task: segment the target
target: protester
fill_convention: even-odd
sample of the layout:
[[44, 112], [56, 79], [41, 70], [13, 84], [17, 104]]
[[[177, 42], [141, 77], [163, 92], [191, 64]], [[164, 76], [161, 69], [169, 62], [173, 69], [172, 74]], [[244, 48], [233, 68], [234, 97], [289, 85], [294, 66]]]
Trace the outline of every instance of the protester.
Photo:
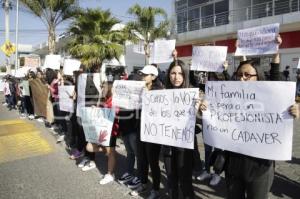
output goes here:
[[[275, 160], [270, 160], [252, 157], [245, 155], [233, 152], [228, 151], [227, 156], [225, 168], [225, 175], [227, 190], [227, 197], [231, 199], [267, 199], [271, 186], [273, 182], [274, 176]], [[241, 81], [257, 81], [261, 80], [262, 76], [258, 73], [258, 69], [254, 66], [252, 61], [247, 60], [240, 63], [240, 64], [236, 71], [236, 80]], [[270, 77], [272, 81], [280, 80], [279, 64], [280, 60], [279, 55], [280, 54], [276, 53], [271, 64]], [[299, 117], [299, 109], [297, 104], [295, 104], [289, 108], [290, 114], [295, 117]], [[201, 104], [200, 108], [203, 112], [206, 108], [206, 104]], [[280, 36], [278, 36], [277, 41], [279, 45], [282, 43]]]
[[[187, 198], [191, 199], [195, 197], [194, 191], [192, 183], [193, 165], [194, 150], [175, 147], [163, 145], [163, 149], [164, 159], [168, 185], [168, 191], [170, 199], [175, 199], [179, 198], [179, 191], [178, 187], [180, 186], [182, 192], [183, 198]], [[184, 63], [180, 60], [175, 59], [170, 65], [167, 71], [166, 80], [166, 88], [168, 89], [183, 88], [187, 88], [188, 81], [184, 69], [185, 68]]]
[[[119, 116], [119, 129], [122, 139], [124, 143], [127, 155], [126, 158], [126, 171], [118, 180], [118, 182], [124, 184], [128, 184], [128, 183], [132, 184], [132, 181], [135, 179], [134, 170], [135, 161], [137, 156], [137, 145], [136, 147], [137, 139], [137, 135], [141, 132], [137, 131], [139, 130], [139, 123], [138, 125], [139, 120], [137, 119], [139, 110], [134, 110], [120, 109]], [[139, 75], [135, 76], [134, 75], [130, 75], [127, 80], [133, 80], [137, 81], [141, 79]]]
[[285, 76], [285, 81], [289, 81], [290, 79], [289, 73], [290, 74], [289, 70], [290, 66], [286, 66], [284, 71], [283, 72], [284, 78]]
[[[87, 73], [86, 87], [85, 92], [85, 106], [88, 107], [97, 106], [98, 101], [99, 97], [99, 93], [93, 80], [94, 74], [93, 76], [93, 72], [96, 72], [97, 68], [92, 68], [90, 72], [92, 73]], [[78, 167], [83, 171], [89, 171], [96, 168], [95, 157], [95, 153], [93, 152], [85, 151], [84, 156], [80, 163], [79, 162]], [[80, 150], [83, 143], [85, 147], [87, 145], [82, 124], [82, 120], [81, 117], [77, 117], [79, 135], [80, 137], [79, 146]], [[74, 88], [76, 88], [76, 95], [78, 98], [78, 85]], [[82, 64], [80, 71], [81, 72], [83, 72], [84, 67]], [[77, 85], [79, 82], [77, 77], [77, 79]]]
[[[103, 185], [111, 182], [114, 181], [114, 171], [116, 163], [116, 151], [115, 153], [116, 140], [118, 133], [119, 124], [118, 119], [116, 116], [115, 118], [112, 129], [110, 141], [109, 146], [103, 146], [92, 143], [88, 143], [86, 147], [87, 151], [92, 152], [104, 152], [108, 158], [108, 170], [107, 174], [105, 174], [103, 179], [100, 180], [100, 184]], [[119, 111], [117, 107], [113, 107], [112, 104], [112, 90], [111, 92], [112, 87], [112, 83], [110, 82], [104, 82], [102, 85], [102, 94], [103, 102], [100, 107], [107, 108], [114, 108], [115, 113], [118, 114]]]
[[[137, 150], [138, 154], [137, 158], [138, 172], [139, 179], [133, 179], [132, 184], [128, 184], [129, 188], [137, 188], [129, 194], [136, 197], [147, 190], [148, 174], [148, 168], [150, 164], [153, 183], [152, 189], [148, 198], [149, 199], [155, 198], [159, 197], [160, 179], [161, 174], [159, 164], [159, 157], [161, 146], [160, 144], [148, 143], [140, 141], [140, 134], [138, 134], [137, 141]], [[161, 83], [157, 78], [158, 74], [158, 71], [156, 67], [152, 65], [147, 65], [140, 71], [142, 78], [146, 83], [146, 90], [153, 90], [162, 89], [163, 87]]]
[[[211, 174], [212, 158], [213, 151], [215, 151], [219, 150], [219, 149], [212, 147], [204, 143], [204, 147], [205, 157], [204, 164], [205, 166], [202, 172], [197, 178], [197, 180], [202, 181], [207, 180], [205, 179], [210, 179], [209, 185], [214, 186], [218, 185], [221, 179], [220, 172], [219, 174], [216, 170], [215, 173]], [[207, 76], [208, 76], [207, 80], [212, 81], [222, 81], [229, 80], [230, 78], [230, 76], [227, 71], [228, 67], [228, 63], [226, 60], [225, 63], [223, 65], [223, 69], [224, 69], [222, 73], [210, 72], [209, 71]], [[205, 85], [206, 81], [202, 81], [199, 87], [203, 89], [202, 91], [205, 92]]]
[[51, 101], [53, 106], [54, 118], [54, 126], [58, 129], [58, 133], [59, 135], [57, 139], [57, 143], [62, 142], [64, 139], [64, 135], [66, 131], [65, 124], [62, 119], [62, 114], [59, 107], [59, 101], [58, 90], [58, 86], [63, 85], [63, 79], [60, 72], [59, 71], [55, 71], [52, 69], [47, 69], [46, 74], [46, 80], [48, 84], [48, 87], [50, 91], [51, 95]]

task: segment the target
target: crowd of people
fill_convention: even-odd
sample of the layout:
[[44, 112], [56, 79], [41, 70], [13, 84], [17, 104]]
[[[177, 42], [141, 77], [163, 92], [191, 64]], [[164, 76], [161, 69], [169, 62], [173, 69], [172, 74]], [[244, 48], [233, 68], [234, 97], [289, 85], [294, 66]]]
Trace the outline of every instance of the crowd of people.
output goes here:
[[[79, 71], [75, 71], [73, 76], [64, 76], [60, 70], [46, 69], [45, 71], [37, 70], [36, 72], [30, 71], [26, 77], [20, 80], [6, 75], [4, 89], [5, 103], [10, 110], [19, 108], [22, 117], [27, 117], [31, 119], [38, 119], [45, 122], [46, 127], [53, 129], [58, 133], [57, 142], [65, 141], [71, 153], [69, 159], [74, 160], [81, 159], [77, 166], [84, 172], [96, 168], [95, 153], [104, 153], [107, 157], [107, 172], [100, 181], [101, 186], [107, 184], [115, 180], [115, 170], [124, 165], [118, 165], [116, 158], [116, 139], [122, 139], [127, 153], [126, 160], [126, 172], [116, 179], [120, 183], [132, 189], [130, 196], [138, 196], [151, 188], [148, 199], [161, 197], [160, 191], [161, 177], [160, 157], [162, 157], [167, 178], [168, 197], [174, 199], [179, 198], [192, 199], [196, 197], [192, 182], [193, 171], [197, 170], [201, 171], [197, 177], [199, 181], [210, 179], [209, 185], [217, 186], [221, 179], [220, 175], [224, 170], [228, 199], [267, 199], [273, 181], [275, 161], [262, 159], [228, 151], [222, 151], [205, 144], [205, 151], [204, 166], [200, 158], [196, 134], [202, 133], [201, 118], [197, 118], [196, 124], [194, 149], [188, 149], [140, 141], [140, 126], [141, 122], [140, 115], [141, 110], [127, 110], [115, 107], [114, 111], [117, 116], [114, 121], [109, 146], [103, 146], [92, 143], [86, 141], [81, 118], [76, 115], [76, 106], [71, 114], [60, 110], [58, 88], [62, 85], [75, 85], [75, 91], [69, 95], [77, 105], [78, 87], [77, 83], [79, 75], [85, 72], [91, 74], [97, 70], [86, 71], [82, 66]], [[205, 84], [206, 80], [215, 81], [225, 80], [248, 81], [257, 81], [262, 80], [263, 74], [259, 74], [259, 68], [250, 60], [245, 59], [241, 61], [233, 76], [227, 73], [228, 64], [224, 63], [224, 73], [204, 72], [190, 71], [183, 61], [177, 58], [177, 53], [174, 49], [173, 54], [174, 60], [164, 75], [159, 74], [158, 65], [146, 65], [138, 73], [130, 75], [124, 79], [140, 81], [145, 81], [147, 90], [186, 88], [194, 87], [199, 88], [202, 96], [205, 92]], [[30, 86], [28, 82], [36, 78], [40, 79], [49, 90], [55, 119], [52, 123], [35, 114]], [[86, 100], [86, 106], [90, 106], [112, 108], [112, 77], [101, 83], [101, 94], [91, 80], [86, 82], [90, 92]], [[279, 81], [281, 76], [279, 71], [280, 55], [276, 53], [271, 64], [270, 75], [270, 81]], [[225, 153], [226, 163], [223, 169], [216, 169], [212, 172], [212, 158], [215, 151]], [[299, 117], [299, 107], [297, 103], [287, 108], [292, 116]], [[199, 113], [206, 111], [207, 102], [199, 97]], [[151, 170], [152, 184], [149, 188], [149, 166]], [[281, 38], [277, 37], [277, 43], [281, 44]], [[135, 171], [135, 163], [137, 166]]]

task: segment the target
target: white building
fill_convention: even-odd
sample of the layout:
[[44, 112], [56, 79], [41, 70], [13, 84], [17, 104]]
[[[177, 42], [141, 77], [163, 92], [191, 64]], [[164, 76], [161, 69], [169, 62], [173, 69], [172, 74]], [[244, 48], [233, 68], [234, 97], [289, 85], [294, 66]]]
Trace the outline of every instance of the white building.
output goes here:
[[[300, 0], [174, 0], [174, 7], [173, 14], [176, 26], [176, 33], [173, 37], [177, 39], [176, 48], [180, 58], [188, 62], [191, 60], [192, 50], [192, 45], [215, 45], [228, 46], [228, 59], [230, 64], [234, 66], [230, 69], [233, 71], [239, 62], [233, 56], [235, 49], [236, 34], [238, 30], [257, 26], [275, 23], [280, 23], [280, 33], [284, 43], [280, 46], [281, 60], [281, 70], [283, 70], [287, 64], [291, 66], [290, 75], [291, 79], [295, 80], [295, 74], [298, 61], [300, 54]], [[256, 57], [261, 67], [265, 67], [266, 72], [268, 69], [271, 56]]]

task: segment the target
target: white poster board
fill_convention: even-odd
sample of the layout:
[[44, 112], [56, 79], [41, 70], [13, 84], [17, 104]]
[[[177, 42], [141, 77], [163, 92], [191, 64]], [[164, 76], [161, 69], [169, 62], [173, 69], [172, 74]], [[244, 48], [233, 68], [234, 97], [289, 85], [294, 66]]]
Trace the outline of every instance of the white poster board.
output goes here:
[[300, 69], [300, 58], [299, 56], [298, 62], [297, 69]]
[[22, 91], [22, 95], [25, 96], [30, 96], [30, 95], [29, 81], [28, 80], [24, 80], [20, 83], [21, 84], [19, 85], [23, 87]]
[[60, 86], [58, 87], [59, 103], [60, 110], [63, 111], [73, 113], [74, 111], [74, 102], [72, 97], [74, 92], [74, 86], [70, 85], [71, 86]]
[[206, 83], [206, 99], [208, 102], [208, 110], [203, 112], [203, 122], [204, 142], [209, 145], [222, 149], [239, 153], [254, 157], [273, 160], [291, 160], [292, 150], [293, 118], [288, 112], [288, 108], [294, 103], [295, 87], [295, 82], [253, 81], [244, 82], [236, 81], [232, 82], [216, 81], [210, 81]]
[[222, 72], [224, 70], [223, 65], [226, 60], [227, 52], [227, 46], [193, 46], [192, 61], [191, 70], [200, 71], [218, 72]]
[[159, 63], [165, 63], [172, 62], [173, 60], [172, 53], [175, 48], [176, 40], [155, 40], [154, 42], [153, 49], [152, 53], [150, 57], [151, 62], [154, 63], [158, 64]]
[[76, 92], [77, 98], [76, 114], [78, 117], [82, 117], [81, 116], [80, 113], [81, 115], [80, 109], [83, 107], [85, 107], [85, 93], [87, 77], [87, 74], [80, 74], [78, 78], [77, 85], [77, 94]]
[[114, 121], [115, 115], [114, 109], [106, 108], [86, 107], [82, 107], [81, 110], [82, 119], [82, 123], [86, 140], [86, 141], [104, 146], [109, 146], [110, 142], [112, 129]]
[[46, 56], [43, 68], [50, 68], [55, 70], [59, 70], [60, 69], [61, 55], [46, 55]]
[[73, 76], [73, 71], [78, 71], [80, 67], [81, 63], [79, 60], [73, 59], [65, 59], [64, 62], [63, 71], [64, 75], [68, 75]]
[[276, 42], [276, 36], [278, 35], [279, 31], [279, 23], [275, 23], [277, 24], [273, 24], [256, 27], [247, 29], [239, 30], [238, 33], [238, 46], [235, 53], [236, 56], [251, 55], [276, 54], [274, 53], [276, 53], [278, 49], [278, 45]]
[[143, 92], [141, 124], [141, 139], [142, 141], [178, 147], [183, 148], [194, 149], [194, 139], [196, 116], [195, 99], [198, 98], [198, 88], [190, 88], [188, 89], [178, 89], [156, 90]]
[[119, 107], [131, 110], [136, 109], [140, 109], [142, 104], [142, 94], [143, 90], [145, 87], [145, 81], [141, 81], [121, 80], [115, 80], [113, 84], [113, 88], [112, 101], [113, 106]]

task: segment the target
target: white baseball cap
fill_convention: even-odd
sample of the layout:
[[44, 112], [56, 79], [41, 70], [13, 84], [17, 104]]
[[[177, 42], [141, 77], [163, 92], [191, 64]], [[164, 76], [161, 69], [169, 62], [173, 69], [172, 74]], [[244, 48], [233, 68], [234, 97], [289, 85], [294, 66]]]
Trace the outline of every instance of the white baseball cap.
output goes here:
[[158, 70], [155, 66], [151, 65], [148, 65], [144, 66], [142, 70], [139, 71], [144, 74], [148, 75], [152, 74], [150, 75], [158, 76]]

